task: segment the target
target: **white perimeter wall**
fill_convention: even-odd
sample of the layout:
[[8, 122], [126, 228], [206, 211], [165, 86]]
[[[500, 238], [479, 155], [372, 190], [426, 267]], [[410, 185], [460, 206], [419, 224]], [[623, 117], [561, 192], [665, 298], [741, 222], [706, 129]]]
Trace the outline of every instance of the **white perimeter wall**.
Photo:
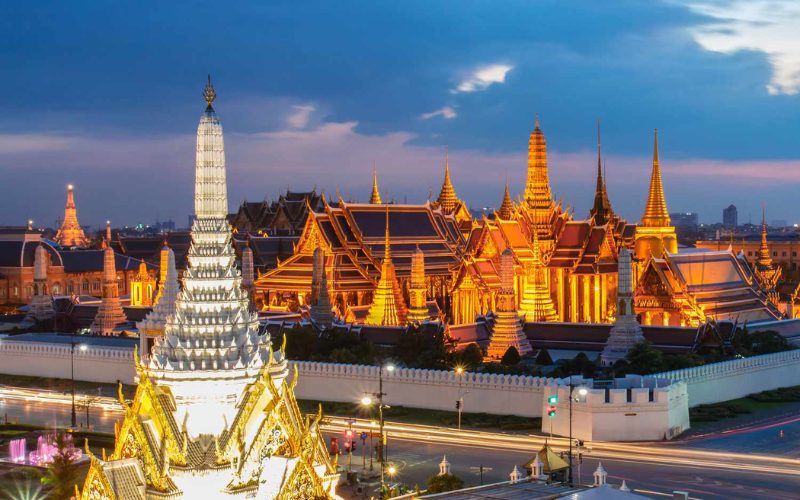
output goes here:
[[[397, 368], [393, 373], [384, 372], [385, 404], [431, 409], [455, 410], [455, 401], [464, 394], [464, 412], [479, 412], [536, 417], [541, 415], [543, 387], [555, 379], [536, 377], [466, 373], [459, 375], [449, 371]], [[299, 378], [295, 395], [300, 399], [358, 403], [366, 392], [377, 393], [379, 383], [378, 368], [374, 366], [352, 365], [312, 362], [291, 362], [298, 370]], [[70, 345], [0, 339], [0, 373], [70, 379]], [[133, 348], [88, 346], [86, 351], [74, 350], [75, 379], [89, 382], [134, 384]]]
[[[4, 337], [0, 342], [0, 373], [7, 374], [70, 379], [71, 375], [71, 345], [26, 341], [14, 341]], [[104, 383], [114, 383], [118, 380], [126, 384], [134, 384], [133, 348], [88, 346], [86, 351], [81, 351], [76, 344], [74, 355], [74, 374], [76, 380]]]
[[[630, 399], [626, 388], [608, 390], [608, 402], [605, 389], [588, 389], [586, 396], [580, 396], [575, 390], [572, 405], [572, 436], [577, 439], [592, 441], [635, 441], [671, 439], [689, 428], [689, 421], [686, 386], [682, 381], [653, 389], [633, 387], [630, 391]], [[543, 413], [547, 413], [549, 406], [556, 406], [556, 417], [544, 416], [542, 420], [542, 432], [563, 436], [570, 436], [570, 388], [561, 382], [545, 389], [546, 394], [543, 404]], [[548, 395], [558, 395], [558, 402], [554, 405], [549, 405], [546, 399]], [[653, 401], [649, 400], [652, 389], [653, 395]]]
[[[466, 373], [460, 376], [451, 371], [443, 371], [399, 368], [392, 373], [385, 373], [384, 386], [386, 404], [433, 409], [454, 410], [459, 394], [464, 394], [464, 411], [537, 417], [542, 415], [544, 388], [555, 379], [540, 377]], [[652, 375], [659, 379], [682, 380], [686, 382], [690, 406], [729, 400], [770, 389], [800, 385], [800, 349], [791, 351], [752, 357]], [[365, 392], [378, 392], [378, 368], [373, 366], [349, 365], [314, 362], [294, 362], [300, 375], [296, 390], [297, 398], [323, 401], [358, 402]], [[70, 379], [70, 346], [43, 342], [15, 341], [0, 337], [0, 373]], [[86, 351], [75, 350], [75, 379], [95, 382], [114, 383], [119, 380], [126, 384], [134, 384], [133, 348], [124, 348], [89, 346]]]
[[[384, 399], [386, 404], [412, 407], [455, 411], [455, 403], [460, 394], [469, 393], [464, 395], [464, 411], [535, 417], [541, 416], [544, 387], [555, 379], [539, 377], [468, 373], [458, 375], [452, 371], [397, 368], [393, 373], [384, 370], [383, 391], [386, 395]], [[296, 389], [297, 398], [303, 399], [357, 403], [365, 393], [377, 393], [379, 384], [379, 368], [374, 366], [349, 365], [314, 362], [292, 362], [298, 369], [299, 379]]]
[[656, 374], [652, 377], [674, 380], [683, 380], [687, 385], [690, 407], [735, 399], [770, 389], [800, 385], [800, 349], [790, 351], [756, 356]]

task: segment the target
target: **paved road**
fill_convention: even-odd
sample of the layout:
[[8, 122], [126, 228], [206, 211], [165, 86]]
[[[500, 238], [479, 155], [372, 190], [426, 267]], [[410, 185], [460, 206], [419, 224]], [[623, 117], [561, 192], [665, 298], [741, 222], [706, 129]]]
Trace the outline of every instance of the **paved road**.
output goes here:
[[[675, 465], [663, 460], [659, 463], [646, 463], [635, 457], [628, 459], [618, 456], [602, 458], [602, 463], [609, 473], [609, 481], [618, 484], [624, 479], [630, 488], [657, 498], [678, 489], [689, 491], [692, 497], [707, 499], [752, 498], [777, 499], [797, 498], [800, 490], [800, 469], [797, 475], [751, 471], [755, 464], [740, 459], [738, 468], [712, 468], [702, 465], [691, 465], [692, 453], [708, 451], [751, 453], [792, 459], [800, 457], [800, 417], [780, 416], [770, 420], [731, 430], [696, 434], [688, 441], [642, 445], [626, 445], [640, 448], [655, 447], [660, 454], [674, 457], [674, 462], [689, 461]], [[531, 458], [538, 445], [532, 441], [529, 451], [517, 446], [482, 446], [479, 441], [468, 444], [426, 443], [422, 435], [416, 440], [412, 434], [402, 438], [390, 437], [389, 458], [400, 470], [398, 480], [410, 485], [424, 485], [428, 477], [436, 473], [443, 454], [447, 455], [452, 471], [464, 479], [468, 485], [478, 485], [480, 480], [477, 467], [485, 464], [484, 482], [506, 480], [513, 466], [522, 464]], [[2, 398], [0, 402], [0, 418], [6, 414], [12, 419], [34, 424], [66, 426], [70, 422], [70, 405], [62, 403]], [[113, 432], [114, 421], [120, 417], [119, 410], [94, 408], [90, 412], [90, 424], [100, 432]], [[580, 468], [581, 482], [590, 483], [598, 461], [593, 450], [585, 458]], [[360, 447], [353, 458], [354, 469], [362, 463]], [[85, 412], [78, 412], [79, 422], [84, 422]], [[347, 465], [347, 456], [342, 456], [339, 464]], [[784, 429], [784, 438], [777, 437], [779, 429]], [[328, 437], [341, 434], [328, 432]]]

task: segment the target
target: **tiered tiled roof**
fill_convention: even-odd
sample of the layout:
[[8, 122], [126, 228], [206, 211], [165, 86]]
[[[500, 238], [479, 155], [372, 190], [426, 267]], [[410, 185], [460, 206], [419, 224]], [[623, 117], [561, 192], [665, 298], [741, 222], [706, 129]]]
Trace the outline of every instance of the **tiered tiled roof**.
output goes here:
[[460, 262], [466, 243], [454, 218], [443, 214], [429, 205], [387, 205], [353, 204], [340, 201], [335, 205], [325, 204], [324, 211], [314, 212], [307, 222], [293, 255], [281, 263], [278, 268], [263, 275], [256, 282], [256, 289], [294, 291], [310, 291], [311, 282], [312, 254], [318, 243], [326, 253], [326, 266], [332, 273], [330, 283], [332, 291], [368, 291], [374, 289], [380, 275], [380, 261], [385, 252], [385, 227], [387, 209], [391, 231], [390, 246], [397, 277], [410, 278], [412, 254], [418, 246], [425, 254], [425, 275], [430, 276], [450, 276], [450, 270]]

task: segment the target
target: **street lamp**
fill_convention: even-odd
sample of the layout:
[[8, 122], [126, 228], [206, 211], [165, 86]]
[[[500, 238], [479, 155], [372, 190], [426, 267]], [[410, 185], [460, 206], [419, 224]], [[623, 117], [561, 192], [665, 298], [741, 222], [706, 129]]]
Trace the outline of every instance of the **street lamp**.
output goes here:
[[75, 347], [79, 346], [80, 351], [85, 352], [88, 348], [86, 344], [76, 344], [74, 331], [71, 336], [70, 344], [71, 376], [71, 425], [73, 429], [77, 427], [77, 420], [75, 398], [75, 388], [74, 365], [74, 357]]
[[588, 393], [588, 389], [582, 385], [577, 392], [579, 396], [574, 395], [574, 385], [572, 380], [572, 376], [570, 376], [569, 381], [569, 485], [573, 487], [573, 455], [572, 451], [573, 443], [572, 425], [573, 415], [572, 409], [573, 403], [573, 399], [577, 401], [579, 397], [585, 397]]
[[391, 373], [395, 370], [395, 366], [390, 363], [379, 365], [379, 389], [377, 393], [372, 394], [366, 393], [361, 400], [361, 404], [365, 406], [371, 406], [376, 400], [379, 414], [379, 431], [380, 455], [379, 459], [381, 471], [381, 494], [385, 488], [385, 477], [386, 444], [388, 444], [388, 439], [384, 439], [384, 423], [383, 410], [390, 407], [383, 403], [383, 398], [386, 394], [383, 390], [383, 369]]
[[463, 407], [464, 405], [463, 400], [465, 395], [470, 392], [462, 393], [462, 386], [463, 374], [465, 373], [465, 369], [463, 366], [457, 365], [454, 370], [458, 378], [458, 397], [456, 401], [456, 407], [458, 414], [458, 430], [461, 431], [461, 426]]

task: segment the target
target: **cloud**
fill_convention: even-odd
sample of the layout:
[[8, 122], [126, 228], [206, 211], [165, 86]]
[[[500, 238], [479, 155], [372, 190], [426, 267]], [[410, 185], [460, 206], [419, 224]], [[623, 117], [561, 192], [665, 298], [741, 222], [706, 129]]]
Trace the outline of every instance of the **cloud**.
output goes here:
[[454, 108], [449, 106], [446, 106], [439, 109], [426, 113], [421, 114], [420, 117], [421, 119], [426, 120], [440, 116], [445, 119], [451, 119], [456, 118], [457, 114]]
[[[194, 133], [138, 137], [113, 137], [54, 134], [0, 135], [0, 169], [9, 188], [0, 199], [0, 213], [7, 215], [0, 223], [20, 223], [28, 218], [50, 224], [63, 213], [63, 186], [70, 182], [76, 183], [81, 222], [99, 224], [108, 218], [120, 224], [149, 223], [158, 217], [173, 217], [179, 225], [185, 224], [185, 215], [191, 214], [194, 167]], [[316, 125], [272, 131], [246, 132], [224, 121], [230, 210], [234, 210], [243, 199], [258, 200], [275, 197], [287, 188], [324, 190], [331, 198], [338, 187], [346, 200], [366, 201], [369, 197], [373, 161], [377, 162], [379, 185], [387, 199], [415, 203], [437, 195], [442, 179], [444, 162], [442, 145], [418, 145], [414, 133], [403, 131], [378, 134], [360, 133], [358, 121], [329, 122]], [[672, 211], [699, 211], [704, 222], [718, 220], [722, 208], [735, 201], [741, 213], [758, 212], [757, 201], [737, 195], [746, 186], [759, 185], [761, 199], [771, 199], [770, 212], [788, 218], [795, 213], [792, 194], [800, 185], [800, 160], [727, 161], [701, 158], [673, 159], [666, 148], [662, 152], [662, 168], [668, 205]], [[513, 197], [522, 195], [526, 176], [526, 143], [523, 139], [513, 153], [461, 148], [450, 151], [451, 175], [458, 195], [473, 207], [497, 206], [502, 198], [505, 173], [509, 174]], [[565, 152], [554, 147], [549, 152], [550, 177], [554, 194], [575, 209], [576, 218], [585, 217], [593, 200], [596, 151]], [[646, 197], [650, 170], [650, 159], [645, 146], [641, 155], [608, 155], [608, 186], [614, 210], [632, 221], [638, 220]], [[131, 188], [147, 187], [148, 199], [131, 196]]]
[[312, 114], [317, 109], [312, 105], [294, 105], [292, 111], [287, 118], [288, 125], [296, 129], [303, 129], [307, 127]]
[[760, 51], [766, 54], [773, 71], [767, 89], [770, 94], [784, 94], [793, 95], [800, 92], [800, 4], [795, 0], [733, 0], [729, 2], [721, 2], [713, 0], [678, 0], [694, 11], [713, 19], [712, 23], [693, 26], [689, 30], [697, 42], [706, 50], [724, 53], [733, 53], [744, 50]]
[[494, 64], [486, 66], [480, 67], [475, 70], [466, 78], [461, 81], [451, 93], [467, 93], [485, 90], [495, 83], [504, 83], [507, 73], [513, 69], [513, 66], [505, 64]]

